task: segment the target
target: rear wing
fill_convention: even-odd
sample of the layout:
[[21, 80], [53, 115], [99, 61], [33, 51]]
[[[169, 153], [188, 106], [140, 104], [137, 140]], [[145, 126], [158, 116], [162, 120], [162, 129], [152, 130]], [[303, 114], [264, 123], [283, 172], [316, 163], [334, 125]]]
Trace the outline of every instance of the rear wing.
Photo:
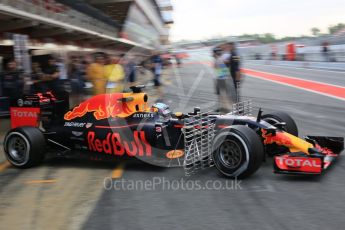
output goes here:
[[69, 110], [69, 101], [67, 93], [63, 93], [59, 94], [59, 98], [50, 92], [46, 93], [39, 93], [31, 95], [25, 95], [15, 98], [10, 98], [10, 111], [11, 127], [12, 129], [17, 127], [24, 126], [29, 126], [38, 127], [41, 121], [44, 128], [48, 128], [53, 120], [61, 118], [65, 112]]
[[3, 117], [8, 117], [10, 115], [9, 112], [10, 104], [9, 99], [8, 97], [0, 96], [0, 118]]

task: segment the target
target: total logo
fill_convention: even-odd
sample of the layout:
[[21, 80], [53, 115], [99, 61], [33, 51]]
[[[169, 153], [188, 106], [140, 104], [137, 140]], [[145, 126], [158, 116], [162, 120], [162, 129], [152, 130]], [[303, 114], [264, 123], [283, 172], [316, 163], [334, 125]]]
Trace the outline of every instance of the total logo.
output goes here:
[[37, 112], [23, 111], [18, 110], [14, 109], [12, 109], [12, 112], [15, 117], [31, 118], [36, 118], [38, 117], [38, 113]]
[[311, 159], [293, 158], [286, 158], [280, 157], [282, 158], [276, 158], [276, 159], [280, 165], [285, 165], [289, 167], [295, 168], [304, 167], [313, 167], [320, 168], [321, 166], [319, 159]]
[[126, 141], [122, 139], [119, 133], [115, 132], [108, 133], [105, 139], [97, 138], [95, 132], [90, 131], [87, 135], [88, 150], [107, 154], [111, 154], [119, 156], [123, 156], [125, 153], [129, 156], [145, 156], [151, 156], [152, 152], [152, 149], [150, 145], [146, 140], [144, 131], [134, 131], [131, 140]]

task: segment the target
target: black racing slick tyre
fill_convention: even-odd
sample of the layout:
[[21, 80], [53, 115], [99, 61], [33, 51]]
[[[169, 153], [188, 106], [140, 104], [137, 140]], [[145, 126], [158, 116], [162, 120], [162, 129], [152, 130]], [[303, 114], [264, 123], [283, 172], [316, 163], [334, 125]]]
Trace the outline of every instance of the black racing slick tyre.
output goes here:
[[4, 148], [5, 154], [9, 162], [14, 166], [20, 168], [29, 168], [35, 166], [39, 164], [43, 161], [45, 154], [45, 148], [46, 144], [44, 135], [38, 128], [26, 126], [25, 127], [21, 127], [10, 130], [6, 135], [4, 143]]
[[292, 117], [288, 114], [284, 112], [271, 112], [273, 113], [265, 114], [261, 117], [261, 119], [274, 126], [275, 126], [275, 124], [283, 122], [286, 123], [284, 130], [285, 131], [295, 136], [298, 136], [298, 129], [296, 124]]
[[215, 166], [221, 174], [231, 178], [244, 178], [249, 176], [256, 172], [260, 166], [264, 158], [264, 150], [262, 142], [260, 138], [255, 131], [246, 126], [235, 125], [223, 130], [216, 135], [213, 141], [212, 150], [212, 155]]

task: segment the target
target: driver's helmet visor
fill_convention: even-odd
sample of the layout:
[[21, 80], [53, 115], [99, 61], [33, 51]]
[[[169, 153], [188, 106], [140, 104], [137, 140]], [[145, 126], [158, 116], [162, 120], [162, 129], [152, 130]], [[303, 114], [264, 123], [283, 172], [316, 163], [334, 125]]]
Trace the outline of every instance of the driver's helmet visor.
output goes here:
[[153, 107], [158, 109], [159, 114], [163, 116], [164, 118], [169, 117], [170, 117], [171, 113], [171, 110], [170, 112], [169, 106], [163, 103], [157, 103], [153, 105]]

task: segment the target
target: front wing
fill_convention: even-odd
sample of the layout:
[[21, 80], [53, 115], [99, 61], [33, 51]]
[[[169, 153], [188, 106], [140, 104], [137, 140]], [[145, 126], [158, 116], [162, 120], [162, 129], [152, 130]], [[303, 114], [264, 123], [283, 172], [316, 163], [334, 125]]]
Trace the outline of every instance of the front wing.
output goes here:
[[310, 150], [308, 154], [301, 152], [290, 152], [274, 156], [274, 173], [297, 174], [322, 174], [335, 160], [344, 148], [344, 138], [340, 137], [309, 136], [305, 138], [309, 143], [313, 144], [314, 148]]

